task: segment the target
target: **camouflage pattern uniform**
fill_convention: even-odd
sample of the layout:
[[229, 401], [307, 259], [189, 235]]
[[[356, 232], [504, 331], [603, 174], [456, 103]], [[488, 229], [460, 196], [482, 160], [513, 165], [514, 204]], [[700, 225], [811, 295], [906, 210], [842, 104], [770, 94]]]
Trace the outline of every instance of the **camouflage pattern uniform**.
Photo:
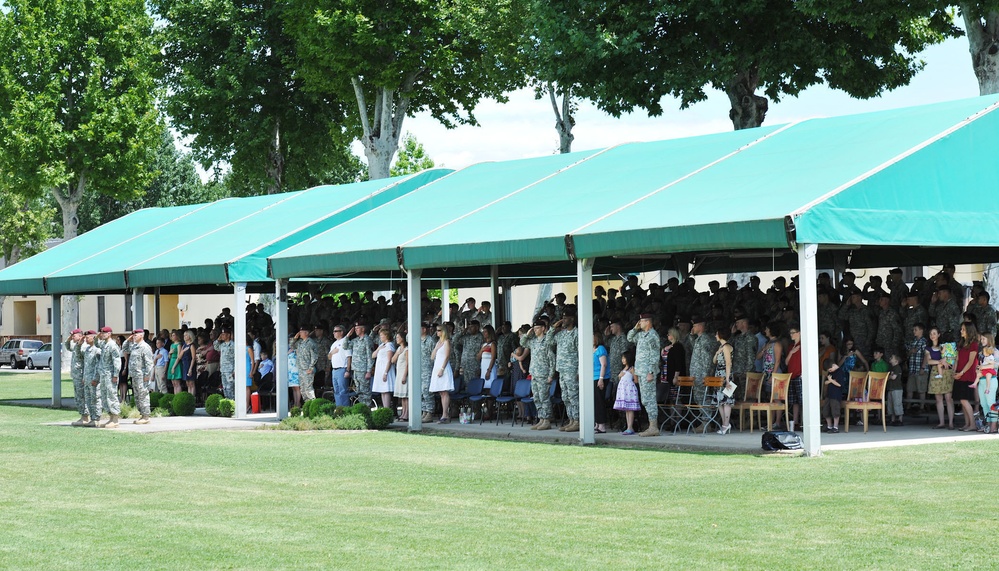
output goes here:
[[918, 304], [911, 308], [907, 307], [902, 309], [901, 316], [902, 316], [904, 340], [907, 345], [914, 341], [913, 330], [914, 325], [918, 323], [922, 323], [925, 329], [929, 327], [929, 317], [925, 308]]
[[[651, 427], [658, 427], [657, 381], [660, 371], [661, 347], [660, 337], [654, 329], [647, 331], [632, 329], [627, 333], [627, 340], [636, 346], [635, 376], [639, 381], [640, 399], [647, 412]], [[653, 377], [651, 381], [647, 379], [650, 373]]]
[[98, 387], [92, 384], [99, 381], [98, 372], [98, 363], [100, 356], [100, 350], [94, 345], [89, 345], [82, 343], [85, 347], [83, 350], [83, 375], [84, 393], [86, 404], [86, 414], [89, 414], [91, 421], [95, 422], [99, 420], [101, 416], [102, 410], [97, 396], [98, 392]]
[[622, 355], [632, 347], [626, 336], [622, 333], [621, 335], [610, 335], [605, 341], [608, 351], [610, 377], [615, 384], [623, 367], [622, 360]]
[[931, 304], [929, 310], [930, 317], [934, 319], [934, 323], [940, 332], [943, 342], [956, 342], [960, 335], [960, 328], [962, 317], [961, 311], [952, 297], [946, 301], [939, 300]]
[[154, 361], [151, 348], [144, 340], [136, 344], [130, 339], [123, 344], [122, 352], [128, 354], [128, 368], [131, 379], [136, 406], [142, 416], [148, 417], [150, 413], [150, 405], [147, 379], [152, 377], [154, 366]]
[[437, 340], [434, 335], [427, 335], [421, 339], [421, 383], [422, 399], [421, 408], [423, 412], [435, 413], [435, 400], [430, 390], [431, 378], [433, 367], [432, 353]]
[[117, 387], [121, 364], [121, 350], [115, 342], [110, 340], [98, 340], [97, 344], [100, 354], [97, 366], [97, 372], [99, 379], [99, 395], [103, 409], [114, 415], [120, 415], [120, 405]]
[[858, 307], [845, 304], [839, 311], [839, 319], [848, 323], [849, 328], [849, 332], [853, 339], [856, 348], [867, 358], [871, 358], [872, 327], [870, 312], [867, 307]]
[[542, 419], [550, 419], [552, 415], [551, 404], [549, 392], [552, 375], [552, 356], [544, 337], [538, 337], [531, 331], [521, 337], [521, 345], [529, 350], [531, 358], [529, 372], [532, 378], [532, 392], [538, 412], [538, 417]]
[[481, 333], [467, 334], [469, 333], [463, 333], [454, 337], [453, 341], [453, 345], [460, 353], [460, 363], [463, 385], [472, 379], [478, 378], [480, 374], [480, 362], [478, 354], [482, 347], [484, 339]]
[[892, 353], [898, 355], [900, 359], [904, 360], [905, 355], [901, 352], [903, 339], [901, 320], [896, 312], [889, 308], [881, 310], [878, 319], [878, 324], [876, 338], [876, 344], [883, 348], [885, 352], [885, 358], [888, 359]]
[[510, 360], [511, 356], [517, 345], [517, 337], [515, 333], [503, 333], [498, 336], [497, 343], [497, 362], [500, 368], [509, 369]]
[[[313, 385], [315, 369], [318, 358], [318, 346], [315, 340], [309, 337], [303, 340], [296, 336], [290, 343], [290, 349], [295, 351], [297, 368], [299, 375], [300, 388], [302, 396], [305, 401], [316, 399]], [[356, 359], [356, 353], [352, 353], [352, 357]]]
[[980, 333], [989, 333], [995, 335], [997, 322], [996, 313], [995, 309], [990, 305], [981, 306], [977, 302], [973, 302], [968, 307], [968, 312], [972, 313], [976, 318], [976, 324], [977, 328]]
[[735, 377], [744, 380], [746, 373], [753, 370], [757, 349], [757, 338], [748, 332], [736, 335], [732, 340], [733, 349], [732, 362], [733, 373]]
[[835, 344], [839, 338], [839, 321], [837, 315], [837, 308], [831, 303], [817, 305], [817, 315], [818, 333], [826, 333], [830, 335], [831, 341]]
[[714, 369], [714, 355], [720, 345], [712, 334], [703, 333], [695, 337], [689, 371], [694, 380], [694, 385], [692, 389], [692, 397], [696, 403], [704, 403], [707, 398], [707, 390], [704, 386], [704, 377], [713, 375]]
[[372, 372], [374, 362], [371, 357], [373, 350], [370, 337], [366, 334], [363, 336], [353, 338], [350, 342], [350, 346], [352, 355], [351, 360], [352, 377], [354, 381], [357, 398], [359, 403], [369, 404], [371, 399], [371, 377], [366, 375]]
[[222, 382], [224, 397], [228, 399], [234, 399], [235, 352], [234, 340], [230, 340], [225, 342], [217, 341], [214, 342], [214, 349], [219, 352], [219, 370]]
[[566, 407], [567, 415], [571, 421], [579, 421], [579, 361], [578, 346], [579, 330], [575, 328], [557, 330], [551, 329], [546, 333], [545, 342], [549, 348], [555, 348], [555, 369], [559, 374], [559, 380], [561, 388], [563, 401]]
[[64, 344], [66, 350], [71, 353], [71, 373], [74, 389], [74, 398], [78, 413], [82, 416], [87, 412], [85, 393], [86, 391], [83, 380], [84, 358], [82, 348], [82, 343], [77, 343], [68, 338]]

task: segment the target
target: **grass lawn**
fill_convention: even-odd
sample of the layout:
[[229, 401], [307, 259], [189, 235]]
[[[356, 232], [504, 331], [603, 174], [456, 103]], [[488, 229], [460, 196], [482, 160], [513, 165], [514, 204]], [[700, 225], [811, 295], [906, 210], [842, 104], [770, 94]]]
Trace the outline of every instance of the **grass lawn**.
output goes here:
[[[52, 399], [52, 377], [50, 371], [35, 373], [15, 373], [5, 370], [0, 370], [0, 402], [6, 400], [29, 399]], [[69, 373], [63, 373], [62, 380], [61, 396], [65, 398], [72, 398], [74, 394], [73, 384]]]
[[[413, 435], [400, 432], [342, 433], [329, 432], [239, 431], [137, 434], [42, 425], [76, 417], [75, 412], [0, 405], [0, 569], [177, 569], [302, 569], [706, 569], [883, 569], [994, 568], [989, 532], [999, 525], [984, 472], [995, 470], [998, 441], [831, 453], [817, 459], [610, 449]], [[0, 374], [0, 400], [7, 398], [9, 375]]]

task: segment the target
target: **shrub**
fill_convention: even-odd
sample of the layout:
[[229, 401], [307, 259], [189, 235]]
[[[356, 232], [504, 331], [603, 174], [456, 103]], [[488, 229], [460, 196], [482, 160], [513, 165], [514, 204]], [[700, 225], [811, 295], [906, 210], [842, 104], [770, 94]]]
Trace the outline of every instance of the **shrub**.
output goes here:
[[333, 418], [335, 415], [337, 407], [334, 402], [327, 402], [321, 404], [316, 407], [318, 413], [317, 416], [322, 416], [324, 415], [328, 417]]
[[311, 419], [321, 414], [322, 407], [331, 404], [327, 399], [322, 398], [310, 399], [305, 403], [304, 408], [305, 416]]
[[176, 395], [168, 393], [162, 395], [159, 400], [158, 407], [166, 410], [168, 414], [166, 416], [172, 415], [172, 401], [175, 396]]
[[393, 411], [389, 408], [382, 407], [371, 412], [371, 425], [373, 429], [380, 430], [386, 428], [391, 424], [393, 417]]
[[334, 409], [332, 416], [333, 418], [337, 418], [345, 415], [348, 407], [336, 406]]
[[367, 419], [371, 419], [371, 410], [369, 406], [365, 404], [361, 403], [356, 404], [346, 408], [346, 414], [360, 414]]
[[289, 417], [298, 417], [302, 416], [302, 409], [303, 408], [295, 406], [297, 407], [292, 407], [289, 411]]
[[233, 417], [235, 410], [235, 402], [231, 399], [227, 399], [223, 398], [223, 399], [219, 401], [219, 406], [218, 408], [220, 417]]
[[164, 393], [154, 391], [149, 393], [150, 408], [156, 408], [160, 406], [159, 402]]
[[368, 422], [364, 416], [360, 414], [348, 414], [332, 420], [332, 425], [339, 430], [368, 430]]
[[206, 400], [205, 407], [206, 413], [212, 416], [219, 416], [219, 403], [223, 396], [218, 394], [213, 394], [208, 396]]
[[133, 407], [126, 403], [121, 403], [120, 418], [124, 419], [133, 418], [137, 418], [140, 416], [137, 410]]
[[150, 412], [153, 417], [166, 417], [171, 416], [171, 411], [161, 407], [157, 407]]
[[196, 407], [194, 395], [187, 392], [181, 392], [173, 396], [174, 397], [171, 402], [171, 407], [174, 414], [178, 416], [189, 416], [193, 415]]
[[290, 430], [299, 431], [312, 430], [313, 425], [311, 420], [301, 416], [291, 417], [282, 420], [278, 425], [278, 430]]
[[313, 430], [335, 430], [336, 428], [335, 419], [325, 414], [321, 414], [311, 420]]

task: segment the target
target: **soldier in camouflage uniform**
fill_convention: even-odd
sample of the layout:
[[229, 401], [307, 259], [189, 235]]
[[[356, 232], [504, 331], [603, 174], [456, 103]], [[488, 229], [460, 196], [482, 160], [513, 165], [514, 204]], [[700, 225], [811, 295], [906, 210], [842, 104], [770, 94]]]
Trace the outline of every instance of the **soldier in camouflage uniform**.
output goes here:
[[366, 325], [358, 321], [348, 336], [350, 340], [351, 356], [347, 367], [351, 373], [357, 395], [357, 402], [370, 405], [371, 397], [371, 379], [374, 367], [374, 361], [370, 358], [373, 351], [372, 342], [366, 331]]
[[840, 337], [840, 331], [839, 322], [837, 314], [837, 307], [830, 302], [830, 297], [827, 290], [819, 289], [817, 297], [817, 318], [818, 332], [828, 334], [835, 343]]
[[976, 320], [976, 327], [980, 333], [987, 333], [995, 335], [997, 322], [996, 310], [990, 304], [990, 294], [983, 290], [977, 296], [969, 305], [967, 310], [975, 316]]
[[549, 348], [555, 350], [555, 369], [559, 374], [559, 380], [569, 422], [558, 430], [565, 432], [579, 431], [579, 365], [578, 342], [579, 333], [575, 326], [575, 316], [572, 306], [567, 306], [564, 318], [554, 323], [552, 328], [546, 333], [545, 341]]
[[74, 399], [80, 418], [72, 423], [73, 426], [82, 426], [88, 423], [90, 419], [87, 409], [85, 394], [86, 390], [84, 386], [83, 377], [83, 353], [82, 349], [83, 335], [81, 329], [74, 329], [69, 337], [64, 344], [65, 349], [71, 353], [71, 373], [74, 389]]
[[961, 311], [952, 296], [952, 292], [946, 285], [938, 286], [937, 292], [932, 297], [928, 313], [939, 331], [944, 342], [954, 342], [958, 340], [962, 316]]
[[[704, 384], [704, 377], [713, 375], [715, 366], [713, 360], [719, 344], [714, 335], [706, 331], [706, 326], [703, 319], [694, 318], [693, 326], [690, 337], [694, 337], [694, 341], [689, 368], [690, 376], [694, 377], [694, 385], [692, 389], [692, 399], [699, 404], [704, 403], [708, 400], [707, 390]], [[702, 421], [706, 421], [709, 417], [705, 414]], [[708, 429], [707, 424], [703, 428]]]
[[499, 334], [497, 340], [497, 360], [500, 370], [500, 376], [505, 376], [509, 368], [510, 358], [517, 346], [517, 335], [511, 331], [512, 327], [510, 321], [506, 321], [501, 324]]
[[140, 419], [136, 420], [134, 424], [148, 424], [150, 420], [150, 406], [148, 385], [154, 371], [154, 360], [151, 349], [144, 339], [144, 331], [140, 329], [135, 329], [131, 338], [127, 340], [122, 348], [122, 353], [128, 356], [128, 368], [132, 383], [135, 403], [141, 415]]
[[861, 292], [854, 287], [850, 292], [848, 300], [839, 310], [840, 321], [847, 323], [850, 335], [853, 339], [855, 347], [866, 357], [870, 358], [873, 338], [872, 330], [873, 324], [869, 308], [863, 304]]
[[219, 354], [219, 371], [223, 388], [224, 397], [228, 399], [234, 399], [235, 352], [235, 346], [232, 337], [231, 329], [223, 328], [218, 339], [213, 344], [214, 348]]
[[421, 326], [421, 341], [420, 345], [421, 355], [421, 383], [422, 399], [421, 406], [423, 414], [422, 417], [422, 422], [431, 422], [434, 420], [435, 407], [435, 401], [433, 395], [430, 391], [431, 377], [433, 370], [433, 362], [432, 353], [437, 341], [436, 337], [432, 333], [434, 327], [429, 323], [423, 323]]
[[552, 362], [553, 357], [549, 348], [545, 341], [547, 322], [539, 319], [534, 322], [533, 329], [521, 337], [520, 342], [530, 353], [531, 358], [529, 372], [532, 379], [532, 392], [538, 412], [538, 423], [532, 426], [532, 430], [546, 430], [551, 428], [551, 418], [552, 412], [549, 392], [553, 374]]
[[879, 309], [877, 331], [875, 341], [876, 345], [884, 348], [887, 355], [895, 354], [898, 355], [905, 355], [902, 352], [903, 335], [901, 319], [897, 313], [890, 308], [890, 295], [884, 294], [878, 301]]
[[121, 365], [121, 351], [116, 342], [111, 340], [112, 328], [103, 326], [96, 343], [100, 353], [97, 369], [99, 380], [99, 394], [102, 406], [110, 415], [109, 420], [98, 423], [97, 427], [114, 429], [119, 427], [120, 412], [120, 403], [118, 397], [118, 382]]
[[605, 337], [605, 343], [607, 347], [610, 370], [610, 377], [615, 384], [623, 367], [622, 360], [622, 355], [633, 347], [623, 329], [621, 320], [616, 318], [610, 322], [609, 330], [610, 334]]
[[890, 304], [889, 306], [892, 311], [899, 312], [904, 307], [906, 299], [908, 295], [908, 288], [904, 282], [903, 277], [903, 271], [899, 268], [895, 268], [890, 271], [887, 284], [890, 291]]
[[98, 364], [100, 351], [96, 346], [96, 331], [90, 330], [86, 332], [82, 346], [83, 360], [83, 379], [86, 410], [90, 420], [82, 426], [89, 427], [96, 427], [101, 415], [97, 396], [99, 380], [98, 373]]
[[901, 313], [904, 341], [907, 346], [914, 341], [913, 327], [917, 324], [923, 324], [924, 328], [928, 326], [929, 322], [929, 317], [927, 311], [918, 301], [918, 293], [914, 291], [907, 294], [906, 301], [906, 307], [903, 307]]
[[455, 334], [452, 339], [453, 355], [457, 352], [460, 357], [460, 366], [457, 372], [462, 378], [462, 388], [469, 382], [467, 381], [480, 377], [480, 364], [479, 355], [484, 339], [479, 330], [480, 326], [479, 321], [472, 319], [464, 330]]
[[736, 380], [735, 382], [741, 386], [745, 386], [739, 381], [745, 382], [746, 374], [753, 370], [757, 348], [757, 338], [749, 332], [749, 326], [748, 317], [740, 317], [735, 323], [738, 334], [733, 338], [731, 342], [733, 346], [732, 363], [733, 376]]
[[302, 324], [298, 333], [290, 342], [290, 349], [295, 351], [297, 368], [299, 375], [300, 391], [305, 402], [315, 399], [314, 384], [315, 369], [319, 354], [317, 342], [310, 337], [308, 324]]
[[641, 314], [634, 329], [628, 332], [627, 340], [636, 346], [635, 377], [639, 380], [640, 398], [649, 418], [650, 424], [646, 430], [640, 433], [640, 436], [658, 436], [660, 432], [658, 423], [657, 384], [656, 380], [660, 372], [661, 344], [659, 335], [652, 327], [652, 314]]

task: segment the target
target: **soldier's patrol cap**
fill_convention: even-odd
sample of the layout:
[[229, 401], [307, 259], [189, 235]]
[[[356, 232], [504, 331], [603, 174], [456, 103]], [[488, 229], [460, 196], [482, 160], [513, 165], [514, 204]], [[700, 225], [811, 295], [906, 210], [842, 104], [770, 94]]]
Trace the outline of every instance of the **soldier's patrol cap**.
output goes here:
[[643, 313], [638, 317], [641, 319], [649, 319], [649, 320], [653, 319], [653, 314], [649, 313]]
[[105, 333], [109, 333], [113, 332], [113, 329], [111, 327], [107, 326], [100, 328], [100, 332]]
[[226, 327], [221, 329], [221, 333], [226, 333], [231, 334], [232, 332], [231, 328]]
[[691, 318], [691, 323], [693, 324], [702, 323], [706, 323], [706, 319], [702, 316], [696, 315]]
[[85, 334], [88, 335], [96, 335], [96, 331], [92, 330], [87, 330]]
[[610, 322], [610, 324], [614, 324], [623, 325], [623, 322], [621, 318], [614, 317]]
[[81, 334], [84, 332], [80, 329], [78, 328], [71, 330], [71, 334]]
[[533, 322], [533, 326], [547, 326], [547, 322], [545, 320], [541, 319], [537, 319]]
[[301, 331], [309, 331], [310, 329], [309, 325], [305, 324], [302, 324], [299, 329]]
[[901, 268], [900, 268], [897, 267], [889, 271], [890, 274], [902, 274], [903, 272]]
[[427, 322], [422, 322], [421, 324], [421, 328], [425, 328], [429, 329], [433, 327], [433, 326], [431, 323]]

